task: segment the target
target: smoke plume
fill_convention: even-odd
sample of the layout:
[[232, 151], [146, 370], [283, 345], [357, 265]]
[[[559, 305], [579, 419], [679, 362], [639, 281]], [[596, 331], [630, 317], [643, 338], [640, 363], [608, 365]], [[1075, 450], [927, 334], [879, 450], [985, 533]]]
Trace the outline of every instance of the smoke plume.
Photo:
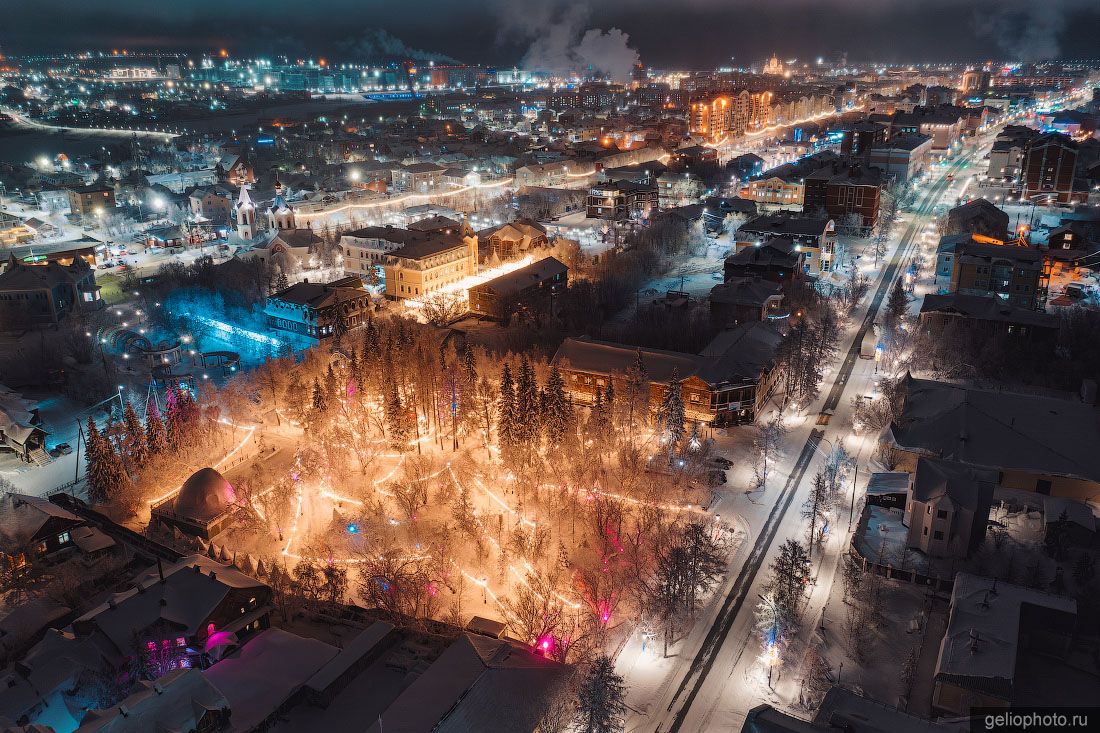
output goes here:
[[603, 74], [614, 80], [628, 80], [634, 65], [639, 62], [639, 55], [629, 44], [629, 35], [617, 28], [606, 29], [587, 28], [590, 11], [587, 6], [580, 4], [546, 4], [534, 6], [507, 3], [502, 36], [515, 35], [532, 41], [521, 62], [524, 69], [545, 71], [557, 76]]
[[1031, 0], [1003, 0], [975, 13], [975, 27], [979, 34], [994, 39], [1006, 58], [1030, 62], [1059, 58], [1061, 54], [1060, 40], [1071, 14], [1090, 5], [1089, 0], [1048, 0], [1042, 3]]
[[410, 46], [384, 29], [378, 28], [367, 30], [357, 38], [348, 39], [338, 44], [344, 53], [366, 61], [412, 60], [419, 61], [436, 61], [446, 63], [455, 63], [455, 59], [447, 55], [431, 52]]

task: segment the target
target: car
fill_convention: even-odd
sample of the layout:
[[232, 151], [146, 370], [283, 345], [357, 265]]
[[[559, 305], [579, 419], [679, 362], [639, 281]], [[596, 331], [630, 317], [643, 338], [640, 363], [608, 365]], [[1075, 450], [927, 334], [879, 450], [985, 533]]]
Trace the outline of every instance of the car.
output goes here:
[[55, 446], [54, 450], [60, 455], [67, 455], [72, 453], [72, 447], [67, 443], [62, 443]]

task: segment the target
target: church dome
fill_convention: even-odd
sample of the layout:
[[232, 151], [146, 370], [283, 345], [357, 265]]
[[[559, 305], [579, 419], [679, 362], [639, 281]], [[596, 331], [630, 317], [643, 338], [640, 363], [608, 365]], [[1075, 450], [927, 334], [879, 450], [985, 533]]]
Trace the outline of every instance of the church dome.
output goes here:
[[200, 521], [208, 521], [214, 519], [232, 505], [236, 498], [232, 485], [216, 470], [207, 466], [192, 474], [183, 485], [175, 501], [175, 513], [189, 519]]

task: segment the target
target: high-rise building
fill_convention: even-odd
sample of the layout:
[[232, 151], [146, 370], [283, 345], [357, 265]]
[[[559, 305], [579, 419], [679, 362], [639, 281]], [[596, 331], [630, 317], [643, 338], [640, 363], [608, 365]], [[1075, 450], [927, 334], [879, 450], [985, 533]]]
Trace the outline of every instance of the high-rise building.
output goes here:
[[1074, 180], [1078, 151], [1078, 145], [1066, 136], [1059, 133], [1050, 133], [1036, 138], [1028, 143], [1024, 157], [1023, 170], [1024, 196], [1029, 199], [1051, 203], [1070, 203], [1074, 197]]

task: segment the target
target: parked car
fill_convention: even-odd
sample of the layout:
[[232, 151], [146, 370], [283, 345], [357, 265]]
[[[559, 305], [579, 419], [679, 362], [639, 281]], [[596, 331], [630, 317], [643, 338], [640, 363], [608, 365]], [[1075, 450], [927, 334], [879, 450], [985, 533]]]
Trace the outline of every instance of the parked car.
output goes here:
[[72, 453], [72, 447], [67, 443], [61, 443], [54, 447], [50, 452], [51, 455], [55, 457], [63, 455], [67, 455]]

